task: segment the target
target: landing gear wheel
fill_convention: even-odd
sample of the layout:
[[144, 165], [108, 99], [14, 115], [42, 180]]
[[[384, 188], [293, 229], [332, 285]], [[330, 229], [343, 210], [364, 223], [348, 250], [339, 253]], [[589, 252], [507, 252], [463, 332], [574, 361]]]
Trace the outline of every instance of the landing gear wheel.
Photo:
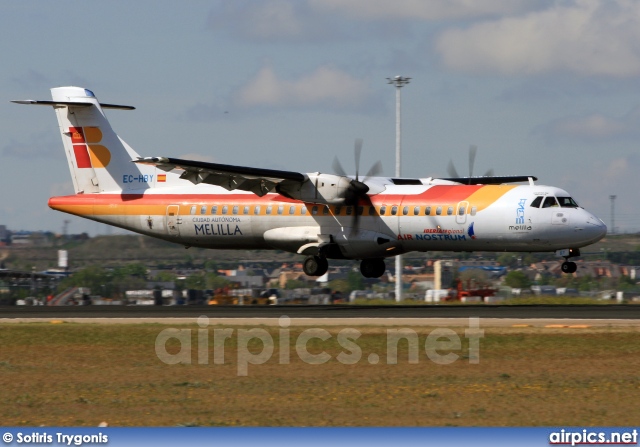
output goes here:
[[315, 256], [308, 256], [305, 260], [303, 264], [303, 269], [305, 274], [309, 276], [322, 276], [327, 272], [328, 268], [328, 262], [325, 257]]
[[562, 272], [567, 274], [574, 273], [577, 271], [577, 264], [573, 262], [567, 261], [566, 261], [562, 263], [561, 268]]
[[360, 269], [363, 276], [367, 278], [377, 278], [383, 275], [386, 270], [386, 266], [383, 259], [364, 259], [361, 263]]

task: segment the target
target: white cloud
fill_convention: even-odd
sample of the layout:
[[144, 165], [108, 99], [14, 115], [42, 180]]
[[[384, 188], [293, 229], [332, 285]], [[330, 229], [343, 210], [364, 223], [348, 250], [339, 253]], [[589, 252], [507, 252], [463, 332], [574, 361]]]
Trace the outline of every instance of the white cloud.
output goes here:
[[555, 2], [546, 10], [479, 23], [466, 28], [451, 29], [442, 33], [437, 42], [436, 47], [447, 67], [466, 72], [485, 72], [512, 75], [532, 75], [544, 73], [565, 71], [582, 75], [597, 75], [622, 77], [640, 75], [640, 2], [633, 0], [574, 0], [566, 2]]
[[600, 143], [604, 140], [621, 139], [635, 139], [640, 137], [640, 107], [636, 107], [622, 117], [610, 117], [600, 113], [594, 113], [586, 115], [561, 118], [550, 122], [534, 130], [534, 134], [542, 135], [547, 141], [560, 140], [576, 140], [586, 143]]
[[365, 81], [355, 78], [344, 72], [330, 66], [322, 66], [296, 80], [279, 79], [271, 67], [265, 66], [244, 86], [240, 89], [236, 96], [236, 103], [242, 107], [255, 107], [259, 106], [278, 107], [287, 107], [349, 109], [361, 106], [368, 98], [369, 94]]
[[346, 14], [348, 17], [369, 20], [405, 19], [433, 21], [492, 16], [511, 14], [529, 9], [540, 2], [533, 0], [397, 0], [393, 1], [385, 0], [309, 0], [309, 5], [314, 9], [319, 11]]
[[265, 0], [257, 1], [237, 0], [232, 2], [226, 2], [220, 7], [215, 9], [210, 13], [207, 24], [208, 28], [214, 31], [222, 30], [232, 35], [253, 41], [287, 41], [298, 42], [302, 39], [326, 38], [335, 33], [330, 22], [324, 21], [327, 17], [314, 14], [305, 2], [300, 2], [288, 0]]

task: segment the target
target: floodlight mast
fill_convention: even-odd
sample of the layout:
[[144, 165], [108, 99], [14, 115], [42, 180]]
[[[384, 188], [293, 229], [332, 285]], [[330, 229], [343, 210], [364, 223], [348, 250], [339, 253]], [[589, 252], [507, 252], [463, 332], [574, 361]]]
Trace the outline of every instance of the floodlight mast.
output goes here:
[[[399, 178], [401, 175], [401, 88], [410, 82], [411, 78], [398, 75], [392, 78], [387, 78], [388, 82], [396, 87], [396, 165], [395, 176]], [[403, 289], [402, 280], [402, 256], [398, 255], [396, 258], [396, 270], [395, 293], [396, 302], [400, 302], [403, 300], [402, 293]]]

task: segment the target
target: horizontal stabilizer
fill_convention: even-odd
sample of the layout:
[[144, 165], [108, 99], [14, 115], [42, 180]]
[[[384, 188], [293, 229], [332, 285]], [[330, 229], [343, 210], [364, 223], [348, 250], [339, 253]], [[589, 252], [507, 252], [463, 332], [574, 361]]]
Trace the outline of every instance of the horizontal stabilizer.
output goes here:
[[[42, 101], [32, 100], [12, 100], [11, 102], [19, 104], [35, 105], [56, 106], [64, 106], [85, 107], [89, 107], [94, 104], [88, 102], [72, 101], [48, 101], [40, 100]], [[135, 110], [135, 107], [131, 106], [99, 103], [102, 109], [108, 109]]]
[[475, 176], [471, 177], [464, 177], [442, 178], [439, 179], [470, 185], [492, 185], [508, 183], [528, 182], [530, 179], [537, 182], [538, 178], [534, 176]]

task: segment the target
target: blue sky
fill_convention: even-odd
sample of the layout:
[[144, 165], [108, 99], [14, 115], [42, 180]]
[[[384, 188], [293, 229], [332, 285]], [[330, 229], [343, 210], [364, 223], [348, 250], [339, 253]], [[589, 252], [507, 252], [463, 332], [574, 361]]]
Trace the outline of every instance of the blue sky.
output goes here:
[[72, 194], [72, 185], [51, 109], [10, 104], [11, 99], [50, 99], [50, 87], [75, 85], [92, 89], [102, 102], [133, 105], [136, 111], [107, 111], [114, 130], [143, 156], [170, 156], [306, 172], [332, 172], [333, 156], [338, 156], [346, 170], [353, 173], [353, 140], [363, 138], [362, 172], [381, 159], [385, 174], [393, 175], [395, 163], [395, 92], [385, 79], [399, 74], [413, 79], [402, 91], [403, 175], [414, 177], [446, 175], [450, 158], [462, 175], [468, 171], [468, 146], [478, 145], [475, 173], [537, 175], [540, 183], [566, 188], [578, 202], [610, 224], [610, 194], [616, 194], [616, 226], [619, 231], [640, 231], [640, 213], [636, 206], [640, 180], [640, 2], [636, 0], [395, 0], [286, 0], [86, 2], [64, 0], [53, 2], [0, 2], [0, 52], [4, 66], [0, 73], [0, 158], [3, 168], [0, 178], [0, 223], [12, 229], [61, 231], [63, 220], [70, 219], [69, 232], [107, 233], [106, 226], [49, 210], [46, 204], [51, 195]]

